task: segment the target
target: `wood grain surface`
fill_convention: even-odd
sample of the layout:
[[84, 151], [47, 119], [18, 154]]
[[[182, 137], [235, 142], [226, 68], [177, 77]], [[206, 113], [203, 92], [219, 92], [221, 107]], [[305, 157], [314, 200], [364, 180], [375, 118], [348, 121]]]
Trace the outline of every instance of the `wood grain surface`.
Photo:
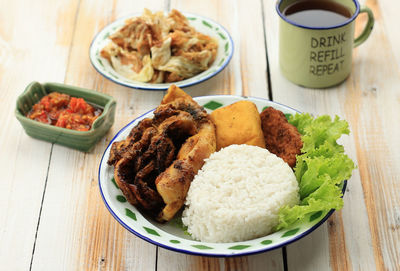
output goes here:
[[[276, 1], [268, 0], [231, 1], [133, 0], [96, 1], [92, 0], [64, 0], [14, 1], [0, 0], [0, 87], [0, 123], [4, 124], [0, 132], [0, 163], [3, 174], [0, 185], [0, 270], [282, 270], [400, 270], [400, 89], [400, 37], [398, 33], [400, 2], [385, 0], [367, 0], [360, 3], [371, 8], [375, 16], [375, 26], [369, 39], [353, 51], [353, 68], [350, 76], [344, 83], [329, 89], [309, 89], [296, 86], [285, 79], [280, 72], [278, 58], [278, 17], [275, 10]], [[247, 257], [225, 258], [201, 257], [177, 253], [152, 245], [128, 232], [112, 217], [103, 203], [98, 188], [97, 171], [102, 154], [113, 136], [130, 121], [158, 105], [165, 92], [136, 90], [115, 84], [98, 74], [89, 62], [88, 51], [93, 37], [105, 26], [120, 17], [141, 11], [146, 7], [154, 11], [176, 9], [203, 15], [220, 23], [231, 33], [235, 45], [234, 55], [229, 65], [216, 76], [202, 83], [185, 89], [192, 96], [220, 94], [232, 94], [267, 98], [316, 115], [324, 114], [337, 115], [349, 122], [351, 134], [341, 139], [347, 153], [357, 164], [344, 196], [344, 208], [308, 236], [284, 248]], [[15, 101], [31, 81], [64, 83], [96, 90], [113, 96], [117, 101], [115, 124], [89, 154], [28, 137], [14, 116]], [[356, 24], [356, 33], [360, 32], [366, 21], [366, 15], [360, 15]]]

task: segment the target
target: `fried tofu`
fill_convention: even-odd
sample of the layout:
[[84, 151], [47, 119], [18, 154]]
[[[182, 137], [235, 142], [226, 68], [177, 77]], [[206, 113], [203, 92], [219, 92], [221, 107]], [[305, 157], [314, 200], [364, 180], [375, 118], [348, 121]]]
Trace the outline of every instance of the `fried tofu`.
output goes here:
[[296, 127], [290, 124], [287, 120], [285, 116], [281, 111], [277, 110], [272, 107], [268, 107], [260, 114], [262, 127], [263, 132], [265, 141], [266, 147], [270, 152], [276, 155], [281, 158], [293, 168], [296, 163], [296, 155], [300, 154], [303, 143], [301, 139], [301, 136]]
[[244, 100], [218, 109], [212, 112], [210, 116], [212, 121], [216, 125], [217, 151], [224, 147], [234, 144], [244, 144], [257, 146], [265, 148], [265, 143], [263, 133], [261, 127], [261, 122], [259, 113], [255, 104], [249, 101]]

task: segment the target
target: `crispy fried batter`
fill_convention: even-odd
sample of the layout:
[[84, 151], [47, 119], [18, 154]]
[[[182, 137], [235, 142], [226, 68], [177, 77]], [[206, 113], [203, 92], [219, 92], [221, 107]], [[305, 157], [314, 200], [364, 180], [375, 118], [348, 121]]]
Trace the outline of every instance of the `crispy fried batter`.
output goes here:
[[135, 126], [125, 140], [113, 143], [110, 152], [108, 164], [115, 166], [114, 175], [117, 184], [130, 203], [146, 211], [161, 221], [169, 221], [183, 205], [191, 182], [197, 172], [202, 167], [204, 160], [216, 149], [215, 128], [205, 110], [196, 103], [191, 97], [175, 86], [171, 86], [159, 107], [155, 110], [153, 119], [144, 119]]
[[287, 120], [285, 116], [282, 112], [271, 107], [267, 107], [260, 115], [261, 119], [262, 128], [267, 149], [281, 158], [293, 168], [296, 163], [296, 155], [301, 153], [302, 144], [301, 136], [296, 127], [290, 124]]
[[196, 121], [198, 132], [187, 139], [180, 149], [176, 159], [171, 166], [158, 176], [155, 182], [157, 190], [163, 199], [166, 205], [157, 217], [158, 221], [169, 221], [180, 209], [183, 205], [191, 182], [198, 171], [204, 165], [204, 159], [208, 158], [216, 149], [216, 145], [215, 126], [211, 121], [208, 114], [187, 94], [177, 87], [172, 85], [167, 94], [162, 101], [160, 108], [167, 110], [183, 110], [189, 113]]
[[[152, 120], [150, 119], [144, 119], [135, 126], [131, 131], [126, 140], [115, 142], [112, 144], [109, 158], [107, 162], [110, 165], [115, 165], [118, 161], [119, 160], [126, 155], [129, 155], [129, 151], [132, 152], [132, 148], [134, 144], [140, 140], [143, 136], [143, 133], [150, 127], [152, 127]], [[147, 131], [147, 138], [149, 135], [149, 131]], [[138, 148], [139, 146], [135, 147]]]

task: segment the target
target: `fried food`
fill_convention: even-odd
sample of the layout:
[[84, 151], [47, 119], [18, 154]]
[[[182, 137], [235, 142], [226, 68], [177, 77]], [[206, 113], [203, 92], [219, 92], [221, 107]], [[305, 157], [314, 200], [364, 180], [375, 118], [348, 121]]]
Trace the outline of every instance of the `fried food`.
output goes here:
[[204, 163], [204, 159], [216, 150], [215, 128], [205, 110], [201, 107], [188, 95], [173, 84], [163, 99], [160, 106], [154, 111], [154, 118], [143, 120], [136, 125], [125, 140], [114, 142], [111, 148], [108, 164], [114, 166], [114, 177], [117, 184], [130, 203], [144, 210], [160, 221], [169, 221], [182, 207], [191, 182]]
[[149, 9], [145, 9], [142, 16], [128, 19], [123, 27], [109, 37], [111, 42], [101, 50], [101, 56], [107, 59], [114, 68], [116, 72], [130, 79], [142, 82], [156, 83], [173, 82], [182, 80], [193, 76], [209, 68], [216, 58], [218, 43], [210, 37], [200, 33], [190, 26], [186, 17], [176, 10], [172, 10], [168, 16], [161, 12], [152, 13]]
[[268, 107], [260, 114], [261, 120], [262, 129], [264, 136], [266, 147], [269, 151], [275, 154], [281, 158], [293, 168], [296, 163], [296, 155], [300, 154], [303, 143], [301, 139], [301, 136], [296, 127], [290, 124], [287, 120], [285, 116], [281, 111], [277, 110], [272, 107]]
[[240, 101], [233, 104], [217, 109], [211, 113], [211, 119], [216, 126], [217, 146], [217, 151], [224, 147], [234, 144], [244, 144], [257, 146], [265, 148], [265, 145], [263, 133], [261, 129], [261, 122], [259, 113], [255, 104], [249, 101]]

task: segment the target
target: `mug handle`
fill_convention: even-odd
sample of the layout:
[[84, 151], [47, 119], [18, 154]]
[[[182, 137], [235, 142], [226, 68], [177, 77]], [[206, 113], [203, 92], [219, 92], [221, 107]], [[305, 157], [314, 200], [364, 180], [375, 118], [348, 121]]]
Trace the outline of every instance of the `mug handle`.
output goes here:
[[363, 43], [369, 36], [373, 28], [374, 24], [374, 16], [370, 8], [366, 7], [367, 6], [362, 6], [360, 9], [360, 13], [362, 13], [366, 12], [368, 16], [368, 20], [364, 29], [360, 35], [354, 40], [354, 47], [356, 47]]

